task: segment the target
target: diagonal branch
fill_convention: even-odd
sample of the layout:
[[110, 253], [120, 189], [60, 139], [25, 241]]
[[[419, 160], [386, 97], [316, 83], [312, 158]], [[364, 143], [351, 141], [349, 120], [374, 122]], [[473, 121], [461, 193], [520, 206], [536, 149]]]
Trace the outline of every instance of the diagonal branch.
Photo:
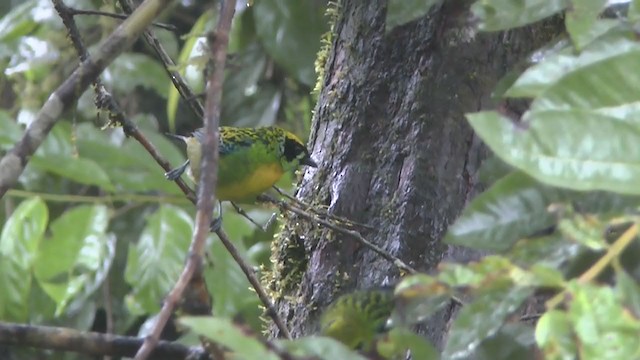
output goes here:
[[153, 329], [136, 355], [135, 360], [144, 360], [149, 356], [159, 339], [161, 333], [173, 310], [181, 300], [182, 295], [194, 273], [200, 269], [209, 228], [212, 219], [215, 194], [215, 185], [217, 181], [217, 174], [219, 130], [220, 106], [230, 28], [235, 11], [236, 0], [227, 0], [221, 3], [220, 17], [214, 34], [209, 34], [208, 39], [214, 68], [207, 82], [206, 99], [204, 113], [204, 130], [205, 134], [202, 140], [202, 159], [198, 193], [196, 220], [194, 233], [187, 262], [180, 277], [172, 290], [166, 298]]

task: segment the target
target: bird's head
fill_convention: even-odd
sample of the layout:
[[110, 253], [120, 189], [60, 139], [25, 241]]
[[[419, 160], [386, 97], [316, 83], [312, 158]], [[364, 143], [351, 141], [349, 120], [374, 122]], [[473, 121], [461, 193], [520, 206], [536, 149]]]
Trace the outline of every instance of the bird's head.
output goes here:
[[284, 131], [284, 139], [281, 145], [282, 161], [283, 167], [287, 170], [295, 168], [300, 165], [304, 165], [312, 167], [317, 167], [317, 163], [311, 159], [309, 152], [303, 142], [296, 136], [288, 131]]

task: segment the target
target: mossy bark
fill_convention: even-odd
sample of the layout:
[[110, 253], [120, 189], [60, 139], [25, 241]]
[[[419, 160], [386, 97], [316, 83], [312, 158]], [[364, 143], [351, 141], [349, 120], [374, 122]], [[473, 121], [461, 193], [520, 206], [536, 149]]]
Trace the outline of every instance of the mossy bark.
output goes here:
[[[493, 107], [490, 96], [498, 80], [518, 61], [557, 34], [557, 27], [549, 23], [502, 33], [476, 34], [462, 25], [461, 1], [434, 10], [428, 16], [385, 33], [386, 1], [345, 0], [340, 3], [333, 38], [313, 123], [310, 144], [313, 158], [321, 164], [317, 170], [308, 170], [301, 182], [298, 198], [317, 206], [326, 206], [331, 213], [367, 224], [376, 230], [361, 230], [366, 238], [385, 249], [420, 271], [431, 271], [443, 258], [463, 260], [476, 254], [446, 247], [441, 241], [447, 228], [481, 187], [477, 175], [479, 164], [489, 154], [466, 122], [463, 114]], [[401, 274], [395, 266], [348, 237], [289, 216], [274, 243], [274, 269], [269, 285], [276, 299], [276, 306], [295, 336], [312, 333], [317, 329], [317, 317], [322, 309], [340, 294], [351, 290], [395, 283]], [[451, 312], [444, 311], [428, 323], [427, 334], [438, 346], [442, 345]], [[277, 329], [271, 328], [272, 335], [277, 336]]]

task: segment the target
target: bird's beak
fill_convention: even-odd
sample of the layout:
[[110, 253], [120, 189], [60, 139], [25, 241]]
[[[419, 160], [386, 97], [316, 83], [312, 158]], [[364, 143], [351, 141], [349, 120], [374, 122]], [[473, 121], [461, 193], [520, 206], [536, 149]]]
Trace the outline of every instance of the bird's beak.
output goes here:
[[316, 162], [312, 160], [310, 156], [306, 156], [306, 157], [302, 159], [301, 164], [304, 165], [309, 166], [315, 168], [319, 167], [318, 166]]

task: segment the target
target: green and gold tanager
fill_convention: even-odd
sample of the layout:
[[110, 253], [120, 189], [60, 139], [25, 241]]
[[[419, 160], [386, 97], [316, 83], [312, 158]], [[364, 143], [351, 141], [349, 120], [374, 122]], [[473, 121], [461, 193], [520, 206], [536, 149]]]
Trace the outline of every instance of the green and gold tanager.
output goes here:
[[[282, 176], [285, 172], [296, 168], [301, 165], [317, 167], [305, 145], [297, 136], [281, 128], [273, 127], [252, 128], [220, 127], [218, 176], [215, 196], [220, 201], [230, 201], [238, 203], [253, 203], [259, 195], [271, 188]], [[187, 161], [179, 167], [170, 171], [165, 174], [169, 180], [175, 180], [188, 169], [188, 174], [196, 184], [200, 176], [201, 144], [204, 134], [203, 129], [196, 129], [191, 136], [170, 135], [185, 142], [187, 146]]]
[[341, 296], [327, 307], [320, 317], [320, 334], [334, 338], [352, 349], [370, 350], [377, 336], [385, 332], [387, 320], [390, 316], [394, 306], [393, 288], [383, 288], [381, 289], [359, 290]]

